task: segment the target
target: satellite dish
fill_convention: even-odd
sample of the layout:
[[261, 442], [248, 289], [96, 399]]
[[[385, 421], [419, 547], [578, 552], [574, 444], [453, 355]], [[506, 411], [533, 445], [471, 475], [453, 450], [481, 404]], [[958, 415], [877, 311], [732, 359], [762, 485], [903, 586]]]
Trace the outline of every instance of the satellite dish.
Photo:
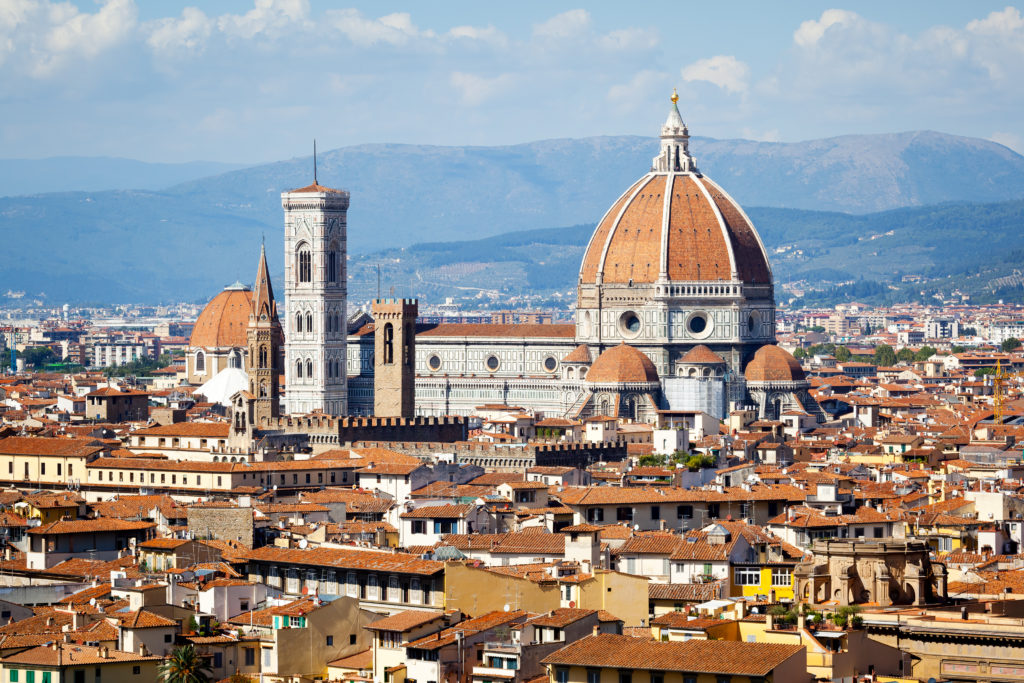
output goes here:
[[298, 543], [298, 547], [301, 549], [306, 549], [308, 546], [308, 540], [304, 538], [302, 538]]
[[89, 600], [89, 605], [95, 607], [97, 603], [97, 601], [95, 597]]
[[576, 602], [574, 601], [570, 601], [569, 606], [571, 609], [575, 609], [576, 606]]
[[638, 524], [634, 524], [633, 529], [635, 531], [639, 531], [640, 529], [639, 525]]
[[509, 612], [511, 608], [510, 604], [506, 604], [508, 603], [504, 604], [503, 609], [504, 612]]

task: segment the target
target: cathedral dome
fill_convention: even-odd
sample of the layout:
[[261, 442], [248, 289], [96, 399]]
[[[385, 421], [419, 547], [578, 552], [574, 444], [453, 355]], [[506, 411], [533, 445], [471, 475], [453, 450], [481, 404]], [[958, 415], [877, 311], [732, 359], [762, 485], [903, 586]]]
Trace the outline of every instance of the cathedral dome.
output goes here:
[[795, 357], [785, 350], [775, 345], [767, 345], [760, 348], [745, 369], [745, 377], [748, 382], [785, 382], [802, 381], [806, 379], [803, 370]]
[[673, 109], [661, 132], [661, 154], [655, 158], [652, 170], [637, 181], [613, 204], [598, 224], [587, 247], [580, 271], [580, 285], [624, 284], [629, 285], [654, 284], [660, 282], [705, 282], [726, 281], [770, 285], [772, 277], [766, 253], [753, 224], [740, 207], [721, 187], [698, 171], [688, 149], [689, 136], [673, 97]]
[[620, 384], [637, 383], [655, 383], [659, 381], [658, 373], [654, 364], [649, 357], [634, 347], [622, 343], [603, 352], [592, 365], [586, 376], [587, 381], [593, 383], [616, 383]]
[[194, 348], [243, 347], [247, 346], [247, 330], [253, 295], [249, 288], [239, 282], [226, 288], [211, 300], [203, 310], [195, 323], [189, 345]]

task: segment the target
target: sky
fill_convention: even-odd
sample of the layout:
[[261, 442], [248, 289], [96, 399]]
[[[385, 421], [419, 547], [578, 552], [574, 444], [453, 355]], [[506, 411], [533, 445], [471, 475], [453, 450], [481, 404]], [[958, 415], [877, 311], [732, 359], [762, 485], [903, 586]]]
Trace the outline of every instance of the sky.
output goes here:
[[108, 0], [102, 1], [0, 0], [0, 158], [39, 158], [57, 156], [119, 156], [154, 162], [212, 161], [255, 163], [308, 155], [314, 137], [321, 149], [380, 142], [450, 145], [504, 145], [549, 138], [628, 134], [655, 135], [667, 112], [672, 88], [678, 88], [681, 110], [693, 136], [794, 141], [841, 135], [929, 129], [993, 140], [1024, 153], [1024, 17], [1019, 7], [1002, 3], [892, 0], [830, 5], [817, 2], [614, 2], [578, 4], [548, 1], [399, 3], [262, 0], [182, 3], [171, 0]]

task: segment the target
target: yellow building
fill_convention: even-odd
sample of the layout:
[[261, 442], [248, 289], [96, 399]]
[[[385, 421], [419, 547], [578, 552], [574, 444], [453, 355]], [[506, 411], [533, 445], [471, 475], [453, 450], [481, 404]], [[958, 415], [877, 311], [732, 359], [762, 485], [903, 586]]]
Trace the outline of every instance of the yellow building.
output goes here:
[[559, 562], [501, 567], [475, 567], [462, 562], [448, 562], [445, 568], [445, 610], [458, 609], [470, 615], [503, 610], [505, 605], [537, 613], [546, 612], [562, 607], [607, 611], [622, 620], [626, 626], [638, 626], [648, 618], [648, 578], [613, 571], [597, 569], [592, 574], [581, 572], [578, 564], [571, 562]]
[[0, 483], [22, 487], [41, 484], [54, 484], [65, 485], [85, 480], [86, 475], [86, 464], [99, 457], [101, 453], [109, 450], [109, 446], [97, 440], [30, 437], [8, 437], [0, 440]]
[[667, 683], [717, 683], [725, 678], [732, 683], [803, 683], [812, 680], [806, 669], [805, 647], [789, 644], [740, 642], [720, 640], [691, 640], [684, 642], [662, 642], [609, 634], [601, 634], [580, 639], [545, 658], [550, 683]]
[[772, 601], [785, 600], [792, 600], [794, 595], [793, 586], [793, 570], [796, 563], [773, 564], [734, 564], [730, 569], [730, 585], [729, 596], [734, 597], [747, 597], [751, 598], [762, 596]]

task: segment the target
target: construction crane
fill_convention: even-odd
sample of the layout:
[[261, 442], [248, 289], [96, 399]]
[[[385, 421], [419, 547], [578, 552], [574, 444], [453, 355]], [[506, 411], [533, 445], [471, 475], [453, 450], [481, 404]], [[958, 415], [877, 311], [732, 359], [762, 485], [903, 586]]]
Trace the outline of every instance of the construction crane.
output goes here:
[[1004, 393], [1005, 383], [1007, 380], [1016, 378], [1021, 376], [1021, 373], [1017, 373], [1005, 372], [1001, 366], [1001, 361], [997, 359], [996, 371], [993, 376], [993, 393], [994, 415], [994, 423], [1002, 426], [1004, 417], [1004, 406], [1006, 398]]

